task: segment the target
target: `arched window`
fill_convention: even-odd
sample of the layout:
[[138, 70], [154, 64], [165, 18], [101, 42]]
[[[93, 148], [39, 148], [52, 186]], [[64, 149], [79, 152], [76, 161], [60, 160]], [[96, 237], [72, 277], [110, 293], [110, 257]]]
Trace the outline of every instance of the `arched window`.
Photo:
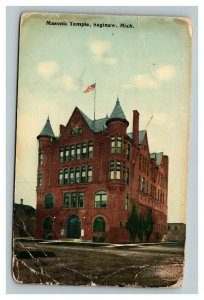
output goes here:
[[58, 182], [61, 186], [63, 183], [63, 171], [64, 170], [60, 169], [58, 175]]
[[106, 228], [105, 223], [105, 222], [104, 218], [100, 217], [97, 217], [94, 221], [93, 227], [93, 231], [96, 232], [105, 232], [105, 226]]
[[46, 231], [51, 231], [53, 228], [53, 219], [50, 217], [46, 217], [43, 222], [43, 230]]
[[54, 203], [54, 198], [52, 194], [49, 194], [45, 196], [44, 201], [44, 208], [47, 209], [53, 209]]
[[95, 198], [94, 207], [97, 208], [101, 207], [103, 208], [107, 206], [107, 193], [104, 191], [99, 191], [95, 193]]

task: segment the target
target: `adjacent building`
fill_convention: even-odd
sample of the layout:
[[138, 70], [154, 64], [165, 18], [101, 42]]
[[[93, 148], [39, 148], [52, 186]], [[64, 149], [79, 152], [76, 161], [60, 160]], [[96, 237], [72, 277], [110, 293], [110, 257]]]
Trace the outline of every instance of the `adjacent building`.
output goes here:
[[20, 199], [20, 203], [14, 203], [13, 220], [13, 232], [14, 238], [21, 237], [34, 237], [35, 235], [35, 215], [36, 211], [32, 206], [24, 204], [23, 201], [23, 199]]
[[126, 118], [118, 98], [111, 114], [102, 119], [92, 120], [79, 109], [75, 108], [66, 126], [60, 125], [60, 135], [56, 137], [52, 129], [49, 117], [42, 131], [37, 138], [39, 142], [37, 186], [36, 238], [77, 239], [90, 241], [109, 242], [117, 242], [121, 243], [130, 241], [129, 234], [126, 228], [126, 224], [134, 203], [136, 205], [138, 214], [145, 217], [149, 209], [151, 208], [154, 222], [154, 228], [150, 240], [161, 240], [167, 229], [168, 168], [168, 157], [162, 153], [150, 153], [147, 134], [146, 130], [139, 131], [139, 114], [137, 110], [133, 110], [133, 127], [131, 132], [128, 131], [129, 122]]
[[167, 229], [166, 240], [166, 241], [170, 241], [185, 242], [186, 234], [186, 224], [182, 223], [168, 223]]

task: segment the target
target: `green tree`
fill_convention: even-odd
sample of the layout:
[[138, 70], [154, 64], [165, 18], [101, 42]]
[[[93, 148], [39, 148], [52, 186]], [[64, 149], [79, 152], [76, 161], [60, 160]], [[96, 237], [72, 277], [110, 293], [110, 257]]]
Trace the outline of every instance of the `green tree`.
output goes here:
[[137, 206], [133, 205], [132, 208], [131, 214], [128, 219], [127, 226], [127, 230], [129, 231], [130, 237], [131, 242], [134, 242], [135, 240], [136, 234], [137, 236], [138, 226], [138, 219], [136, 207]]
[[138, 237], [140, 241], [143, 241], [143, 237], [145, 229], [145, 221], [142, 215], [140, 215], [138, 222]]
[[145, 233], [146, 241], [147, 243], [150, 239], [153, 229], [154, 224], [152, 214], [152, 209], [149, 209], [147, 213], [145, 224]]

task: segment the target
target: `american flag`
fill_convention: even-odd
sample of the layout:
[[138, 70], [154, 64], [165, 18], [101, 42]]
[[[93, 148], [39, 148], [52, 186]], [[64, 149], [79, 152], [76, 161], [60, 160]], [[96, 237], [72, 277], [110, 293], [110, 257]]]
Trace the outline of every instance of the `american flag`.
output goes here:
[[93, 84], [87, 87], [84, 91], [84, 93], [88, 93], [89, 92], [94, 91], [96, 84], [96, 83]]

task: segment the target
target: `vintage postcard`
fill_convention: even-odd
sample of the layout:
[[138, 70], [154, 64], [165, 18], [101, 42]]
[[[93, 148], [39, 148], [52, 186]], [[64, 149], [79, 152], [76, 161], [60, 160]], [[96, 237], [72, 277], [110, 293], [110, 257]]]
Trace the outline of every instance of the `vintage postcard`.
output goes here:
[[58, 13], [23, 13], [20, 21], [16, 148], [16, 164], [13, 223], [13, 250], [12, 271], [14, 280], [18, 283], [69, 285], [132, 287], [181, 287], [183, 282], [187, 192], [189, 124], [191, 89], [191, 44], [192, 28], [190, 19], [181, 17], [159, 17], [111, 15], [93, 15]]

